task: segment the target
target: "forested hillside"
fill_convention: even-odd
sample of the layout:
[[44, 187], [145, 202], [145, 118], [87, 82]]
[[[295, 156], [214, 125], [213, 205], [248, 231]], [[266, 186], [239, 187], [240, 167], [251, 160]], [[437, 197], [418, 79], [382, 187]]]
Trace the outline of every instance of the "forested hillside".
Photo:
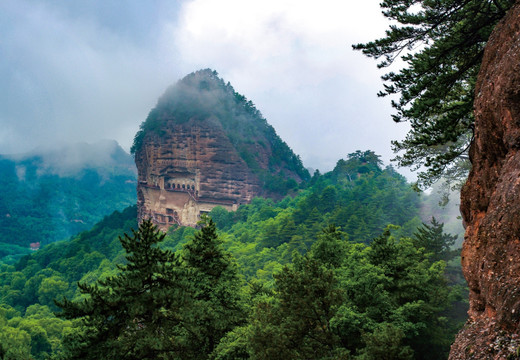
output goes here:
[[13, 262], [22, 255], [30, 252], [29, 246], [32, 242], [36, 247], [66, 238], [89, 229], [106, 215], [117, 209], [121, 210], [136, 203], [136, 173], [132, 157], [128, 154], [114, 141], [105, 141], [95, 144], [76, 144], [48, 150], [39, 149], [29, 154], [13, 156], [0, 156], [0, 194], [0, 261]]
[[[333, 171], [322, 175], [318, 171], [295, 195], [277, 202], [259, 198], [233, 212], [215, 208], [201, 230], [185, 227], [170, 230], [164, 237], [142, 228], [132, 236], [131, 228], [137, 229], [135, 206], [113, 213], [91, 229], [65, 241], [53, 243], [11, 265], [2, 265], [0, 276], [0, 354], [9, 359], [80, 358], [128, 359], [132, 358], [297, 359], [382, 359], [381, 354], [392, 354], [392, 359], [444, 359], [465, 308], [459, 301], [461, 280], [451, 247], [455, 239], [444, 232], [442, 223], [422, 224], [418, 217], [422, 199], [392, 167], [383, 168], [378, 156], [370, 151], [358, 151], [339, 161]], [[64, 317], [55, 317], [52, 312], [61, 311], [53, 299], [60, 301]], [[87, 314], [90, 320], [82, 324], [74, 319]], [[122, 244], [117, 237], [129, 234]], [[143, 286], [151, 290], [142, 294]]]

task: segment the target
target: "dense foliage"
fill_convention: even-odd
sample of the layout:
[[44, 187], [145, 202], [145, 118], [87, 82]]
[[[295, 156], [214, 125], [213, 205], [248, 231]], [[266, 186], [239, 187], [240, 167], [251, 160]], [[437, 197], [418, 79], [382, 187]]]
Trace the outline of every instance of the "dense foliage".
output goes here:
[[256, 359], [437, 359], [446, 358], [451, 338], [450, 332], [445, 332], [448, 321], [441, 316], [441, 311], [447, 308], [454, 295], [446, 286], [443, 274], [445, 262], [430, 263], [425, 256], [424, 249], [415, 247], [410, 238], [394, 238], [388, 229], [368, 246], [345, 241], [344, 235], [331, 225], [320, 235], [309, 252], [302, 256], [297, 254], [290, 265], [284, 267], [275, 277], [274, 287], [266, 294], [259, 297], [254, 303], [250, 322], [242, 332], [246, 338], [246, 349]]
[[44, 359], [51, 354], [58, 355], [62, 353], [62, 338], [72, 330], [72, 322], [56, 318], [52, 312], [58, 310], [54, 303], [54, 299], [60, 299], [64, 296], [69, 297], [80, 297], [76, 281], [89, 282], [115, 274], [116, 264], [122, 261], [117, 256], [121, 251], [121, 245], [118, 240], [118, 235], [131, 232], [131, 227], [136, 228], [136, 206], [125, 209], [121, 214], [117, 211], [94, 226], [90, 231], [82, 233], [69, 241], [55, 242], [32, 254], [24, 257], [15, 265], [0, 265], [0, 342], [5, 359]]
[[[88, 231], [65, 241], [53, 243], [11, 265], [2, 265], [0, 272], [0, 350], [7, 359], [83, 358], [254, 359], [300, 358], [329, 359], [380, 359], [382, 354], [392, 359], [443, 359], [461, 319], [452, 307], [459, 294], [460, 272], [452, 259], [456, 254], [448, 249], [455, 238], [444, 233], [442, 223], [422, 224], [418, 217], [420, 198], [393, 168], [382, 169], [378, 156], [370, 151], [358, 151], [339, 161], [335, 169], [324, 175], [316, 173], [305, 189], [281, 201], [258, 199], [232, 213], [216, 207], [198, 230], [184, 226], [162, 235], [145, 221], [136, 232], [136, 207], [113, 213]], [[52, 314], [59, 311], [53, 299], [63, 308], [63, 319]]]
[[247, 277], [260, 277], [291, 261], [293, 251], [304, 253], [308, 250], [322, 229], [332, 224], [339, 227], [348, 234], [351, 242], [369, 243], [373, 238], [379, 236], [388, 223], [400, 226], [399, 234], [411, 235], [416, 227], [422, 223], [419, 217], [420, 197], [411, 188], [404, 178], [389, 167], [383, 170], [379, 157], [370, 151], [362, 152], [358, 151], [349, 155], [346, 160], [339, 160], [333, 171], [323, 175], [316, 173], [311, 180], [308, 188], [299, 192], [297, 196], [277, 202], [271, 200], [256, 198], [250, 205], [241, 206], [235, 213], [229, 213], [221, 208], [215, 208], [210, 214], [219, 228], [225, 231], [223, 236], [230, 251], [235, 254]]
[[210, 220], [183, 249], [182, 256], [155, 246], [166, 237], [149, 221], [144, 221], [131, 237], [125, 234], [120, 240], [126, 254], [126, 265], [118, 266], [120, 273], [91, 285], [79, 283], [81, 294], [87, 294], [86, 298], [74, 302], [67, 299], [57, 303], [63, 310], [59, 315], [69, 319], [81, 319], [72, 333], [65, 340], [65, 359], [199, 359], [210, 353], [225, 334], [244, 321], [245, 313], [241, 305], [239, 294], [240, 278], [230, 256], [220, 246], [214, 225]]
[[395, 158], [400, 165], [411, 166], [418, 170], [422, 165], [427, 169], [418, 176], [421, 185], [428, 186], [443, 175], [453, 179], [459, 179], [468, 173], [467, 150], [473, 134], [473, 106], [475, 82], [483, 55], [483, 50], [493, 28], [515, 2], [514, 0], [422, 0], [418, 1], [400, 0], [385, 0], [381, 4], [385, 16], [395, 22], [386, 33], [386, 37], [364, 44], [353, 46], [368, 56], [383, 59], [378, 67], [389, 67], [400, 55], [406, 66], [398, 72], [390, 72], [382, 77], [387, 82], [379, 96], [399, 94], [401, 99], [391, 102], [397, 113], [392, 116], [395, 122], [409, 121], [412, 126], [404, 141], [393, 141], [395, 152], [404, 152]]
[[66, 172], [50, 168], [41, 156], [32, 156], [16, 159], [0, 157], [0, 191], [2, 195], [0, 199], [0, 260], [13, 262], [22, 255], [30, 252], [29, 244], [38, 242], [42, 245], [67, 238], [82, 231], [88, 230], [106, 215], [136, 203], [135, 181], [136, 177], [131, 156], [122, 152], [110, 163], [103, 166], [83, 166]]
[[[141, 125], [139, 130], [134, 139], [134, 143], [131, 150], [133, 154], [140, 149], [147, 134], [152, 133], [162, 135], [167, 122], [184, 123], [190, 120], [203, 121], [221, 126], [239, 155], [247, 164], [262, 180], [265, 190], [273, 193], [284, 194], [289, 189], [298, 187], [296, 183], [289, 174], [294, 174], [302, 180], [308, 180], [310, 176], [307, 170], [303, 166], [301, 160], [276, 133], [252, 102], [234, 90], [230, 83], [225, 83], [218, 75], [216, 71], [205, 69], [188, 75], [169, 88], [160, 98], [155, 108], [151, 110], [147, 118]], [[271, 149], [269, 160], [268, 169], [262, 169], [259, 165], [260, 158], [257, 146]]]

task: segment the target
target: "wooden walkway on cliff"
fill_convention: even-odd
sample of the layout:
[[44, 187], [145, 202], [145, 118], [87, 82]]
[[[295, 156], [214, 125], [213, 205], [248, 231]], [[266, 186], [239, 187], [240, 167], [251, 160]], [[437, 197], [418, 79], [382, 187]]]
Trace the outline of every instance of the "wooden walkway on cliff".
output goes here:
[[[169, 192], [187, 193], [193, 201], [197, 202], [197, 203], [201, 202], [220, 205], [233, 205], [238, 204], [233, 200], [217, 200], [205, 197], [199, 197], [196, 191], [190, 189], [176, 188], [165, 188], [163, 189]], [[160, 186], [149, 185], [144, 183], [140, 183], [141, 186], [152, 189], [161, 190]]]

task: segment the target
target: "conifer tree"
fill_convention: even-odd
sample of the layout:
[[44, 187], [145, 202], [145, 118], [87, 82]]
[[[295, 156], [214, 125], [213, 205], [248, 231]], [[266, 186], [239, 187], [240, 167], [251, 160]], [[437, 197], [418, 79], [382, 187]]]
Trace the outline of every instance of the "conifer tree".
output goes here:
[[[404, 331], [403, 346], [409, 346], [414, 352], [414, 358], [428, 360], [446, 358], [454, 334], [449, 332], [447, 321], [443, 314], [449, 307], [459, 289], [449, 289], [444, 277], [445, 261], [431, 263], [423, 248], [416, 247], [412, 239], [408, 238], [396, 239], [390, 232], [397, 227], [389, 225], [385, 230], [382, 235], [374, 240], [368, 249], [368, 261], [382, 272], [381, 291], [387, 295], [387, 300], [376, 306], [381, 313], [381, 322], [390, 322]], [[392, 337], [399, 335], [390, 328], [380, 328], [375, 332], [384, 331], [377, 336], [384, 338], [393, 333]], [[374, 346], [373, 338], [368, 337], [369, 342], [366, 346]], [[407, 350], [400, 358], [405, 358], [409, 355]]]
[[349, 247], [347, 240], [345, 239], [349, 237], [334, 225], [330, 225], [323, 229], [321, 234], [317, 235], [317, 241], [311, 246], [311, 253], [314, 258], [330, 268], [339, 268], [344, 261]]
[[444, 224], [439, 222], [432, 216], [431, 225], [424, 223], [417, 230], [414, 234], [413, 237], [414, 244], [418, 247], [424, 248], [426, 253], [430, 255], [430, 261], [433, 262], [443, 260], [447, 262], [453, 259], [459, 253], [460, 249], [456, 250], [452, 250], [451, 248], [455, 243], [458, 235], [452, 235], [445, 233], [443, 229]]
[[331, 224], [319, 234], [316, 241], [309, 252], [302, 256], [295, 251], [292, 264], [284, 267], [281, 272], [274, 275], [275, 282], [272, 296], [261, 296], [252, 312], [247, 345], [252, 357], [257, 359], [348, 359], [348, 351], [342, 347], [340, 336], [331, 327], [331, 321], [344, 298], [336, 274], [345, 258], [350, 244], [344, 239], [345, 234]]
[[182, 257], [187, 273], [186, 280], [190, 285], [190, 303], [183, 314], [184, 320], [184, 326], [187, 331], [186, 340], [187, 348], [183, 359], [207, 359], [224, 335], [245, 321], [245, 311], [240, 292], [241, 282], [236, 264], [229, 253], [222, 248], [222, 243], [217, 234], [215, 223], [209, 218], [203, 217], [200, 223], [202, 227], [184, 247]]
[[468, 174], [467, 151], [473, 135], [473, 107], [475, 83], [482, 59], [484, 47], [494, 27], [516, 0], [385, 0], [380, 3], [384, 16], [394, 21], [384, 37], [364, 44], [355, 45], [354, 49], [362, 50], [365, 55], [381, 60], [377, 67], [388, 67], [400, 56], [406, 65], [397, 72], [390, 72], [383, 76], [384, 88], [378, 95], [383, 96], [400, 94], [399, 100], [391, 102], [397, 113], [391, 116], [395, 122], [410, 122], [410, 130], [404, 140], [393, 142], [394, 151], [401, 152], [396, 158], [400, 166], [413, 166], [414, 170], [424, 166], [427, 170], [419, 173], [419, 185], [429, 186], [442, 176], [448, 176], [448, 180], [455, 180]]
[[339, 287], [333, 271], [322, 266], [321, 262], [307, 255], [303, 256], [296, 254], [291, 266], [285, 266], [281, 272], [275, 275], [275, 297], [261, 300], [256, 306], [252, 315], [248, 346], [253, 358], [262, 360], [291, 359], [342, 359], [347, 357], [346, 351], [340, 347], [339, 338], [331, 329], [330, 322], [342, 300], [342, 293]]
[[151, 221], [145, 220], [131, 238], [126, 234], [119, 239], [126, 252], [127, 263], [119, 267], [120, 273], [105, 280], [98, 280], [94, 285], [78, 284], [80, 290], [86, 297], [82, 300], [73, 302], [65, 298], [61, 301], [56, 301], [56, 305], [62, 309], [60, 316], [69, 319], [80, 319], [81, 325], [65, 341], [66, 352], [64, 358], [71, 359], [176, 359], [184, 351], [178, 340], [181, 334], [179, 326], [181, 322], [180, 309], [184, 306], [182, 302], [184, 298], [183, 277], [178, 257], [170, 251], [161, 249], [156, 245], [163, 240], [165, 235], [156, 228]]

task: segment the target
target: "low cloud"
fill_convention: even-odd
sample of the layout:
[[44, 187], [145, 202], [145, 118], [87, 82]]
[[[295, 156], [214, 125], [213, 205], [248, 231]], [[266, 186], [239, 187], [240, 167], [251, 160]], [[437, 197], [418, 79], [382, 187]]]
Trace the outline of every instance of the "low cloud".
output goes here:
[[196, 0], [184, 4], [172, 35], [183, 67], [214, 67], [226, 81], [230, 81], [238, 92], [244, 94], [255, 103], [279, 134], [302, 158], [305, 165], [323, 170], [331, 169], [337, 160], [358, 149], [371, 149], [382, 155], [387, 164], [391, 158], [390, 141], [403, 136], [408, 127], [395, 125], [389, 117], [391, 110], [387, 99], [378, 99], [375, 94], [383, 86], [375, 62], [352, 50], [351, 44], [374, 39], [384, 34], [387, 23], [381, 14], [377, 3], [328, 0], [323, 2], [278, 1], [272, 0], [245, 2], [238, 0], [225, 0], [217, 2], [209, 0]]
[[[0, 4], [0, 20], [3, 24], [0, 51], [5, 54], [0, 61], [0, 73], [3, 79], [0, 90], [3, 95], [0, 100], [0, 126], [9, 129], [8, 135], [0, 136], [0, 153], [24, 152], [35, 146], [52, 144], [56, 141], [94, 141], [104, 138], [115, 138], [128, 147], [139, 125], [155, 102], [158, 95], [178, 75], [168, 69], [169, 63], [160, 58], [161, 48], [151, 35], [161, 32], [148, 29], [144, 40], [136, 37], [137, 28], [127, 34], [113, 23], [132, 19], [118, 19], [129, 14], [122, 11], [105, 18], [99, 18], [105, 9], [99, 5], [103, 2], [90, 2], [93, 8], [68, 8], [67, 2], [8, 0]], [[118, 2], [122, 9], [133, 6], [124, 2]]]
[[366, 41], [382, 36], [387, 25], [376, 2], [329, 0], [318, 2], [275, 0], [223, 0], [218, 2], [210, 0], [133, 2], [119, 1], [72, 2], [63, 0], [5, 0], [0, 5], [1, 54], [0, 71], [3, 81], [0, 88], [0, 153], [25, 152], [38, 145], [51, 144], [57, 140], [90, 142], [105, 138], [114, 138], [128, 150], [139, 125], [167, 87], [189, 73], [202, 68], [213, 68], [240, 93], [252, 100], [268, 121], [309, 167], [325, 170], [332, 168], [337, 160], [358, 149], [371, 149], [382, 155], [386, 163], [392, 157], [389, 140], [403, 137], [407, 129], [391, 121], [388, 100], [375, 97], [382, 84], [374, 61], [351, 49], [353, 43]]

